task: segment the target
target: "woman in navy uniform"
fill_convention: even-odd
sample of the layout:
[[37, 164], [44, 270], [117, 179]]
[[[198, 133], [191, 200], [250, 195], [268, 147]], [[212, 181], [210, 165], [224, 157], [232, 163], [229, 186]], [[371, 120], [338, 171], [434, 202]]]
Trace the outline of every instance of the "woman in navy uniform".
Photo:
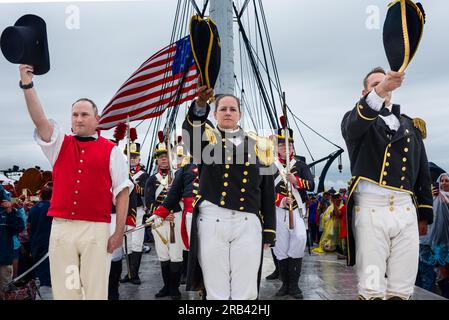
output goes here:
[[212, 95], [212, 90], [204, 86], [199, 88], [199, 96], [191, 105], [183, 125], [184, 140], [188, 146], [194, 161], [199, 166], [199, 191], [194, 203], [194, 210], [191, 233], [187, 283], [186, 290], [198, 290], [206, 288], [207, 298], [212, 300], [243, 299], [256, 299], [258, 295], [263, 245], [267, 248], [274, 245], [276, 224], [274, 202], [275, 198], [273, 177], [268, 166], [273, 162], [273, 151], [271, 141], [243, 131], [238, 125], [241, 116], [239, 99], [231, 95], [221, 95], [216, 98], [214, 116], [217, 121], [217, 128], [213, 127], [207, 119], [210, 109], [207, 101]]

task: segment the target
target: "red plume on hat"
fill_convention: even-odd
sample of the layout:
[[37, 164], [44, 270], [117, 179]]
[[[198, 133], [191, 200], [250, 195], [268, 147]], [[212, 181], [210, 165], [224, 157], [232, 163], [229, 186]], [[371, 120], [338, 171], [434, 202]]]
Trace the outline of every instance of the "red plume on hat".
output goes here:
[[283, 114], [280, 118], [281, 127], [283, 128], [287, 128], [287, 121], [285, 116]]
[[126, 123], [119, 123], [116, 127], [114, 131], [113, 137], [118, 143], [119, 141], [124, 139], [126, 135], [127, 125]]
[[180, 134], [177, 138], [177, 142], [179, 145], [182, 141], [182, 137]]
[[158, 131], [158, 136], [159, 142], [163, 142], [164, 140], [164, 136], [163, 131]]
[[130, 131], [130, 141], [135, 142], [133, 141], [137, 140], [138, 136], [137, 137], [137, 132], [136, 128], [131, 128]]

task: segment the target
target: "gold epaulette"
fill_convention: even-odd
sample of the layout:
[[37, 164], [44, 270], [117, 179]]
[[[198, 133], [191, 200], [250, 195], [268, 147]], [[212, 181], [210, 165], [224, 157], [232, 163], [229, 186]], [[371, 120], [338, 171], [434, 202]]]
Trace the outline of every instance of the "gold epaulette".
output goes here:
[[274, 145], [272, 141], [268, 138], [258, 136], [257, 134], [253, 132], [249, 132], [248, 137], [256, 141], [255, 146], [255, 151], [256, 155], [262, 164], [266, 166], [270, 166], [274, 161]]
[[217, 138], [215, 133], [215, 129], [208, 124], [206, 123], [204, 128], [207, 139], [209, 143], [215, 145], [217, 142]]
[[190, 159], [193, 158], [189, 155], [186, 156], [185, 155], [180, 165], [181, 168], [185, 166], [186, 164], [190, 163]]
[[423, 139], [425, 139], [427, 136], [426, 124], [424, 120], [420, 118], [413, 118], [413, 123], [416, 128], [420, 131]]

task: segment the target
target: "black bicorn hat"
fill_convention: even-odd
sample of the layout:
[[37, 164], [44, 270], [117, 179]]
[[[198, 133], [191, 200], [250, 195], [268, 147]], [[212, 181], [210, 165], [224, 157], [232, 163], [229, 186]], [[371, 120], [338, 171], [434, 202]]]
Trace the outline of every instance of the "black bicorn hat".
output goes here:
[[50, 69], [50, 62], [46, 26], [45, 20], [35, 15], [28, 14], [19, 18], [14, 25], [6, 28], [2, 33], [0, 40], [1, 51], [7, 60], [12, 63], [19, 64], [27, 64], [33, 66], [34, 69], [33, 74], [40, 75], [47, 73]]
[[389, 64], [392, 71], [404, 71], [411, 61], [417, 50], [422, 36], [425, 22], [425, 13], [421, 3], [415, 3], [410, 0], [396, 0], [389, 4], [389, 6], [383, 28], [383, 41], [384, 47]]
[[219, 73], [221, 61], [221, 45], [217, 27], [215, 23], [209, 18], [204, 19], [197, 15], [193, 15], [190, 21], [190, 39], [191, 47], [197, 69], [200, 75], [200, 85], [205, 85], [209, 88], [214, 88]]

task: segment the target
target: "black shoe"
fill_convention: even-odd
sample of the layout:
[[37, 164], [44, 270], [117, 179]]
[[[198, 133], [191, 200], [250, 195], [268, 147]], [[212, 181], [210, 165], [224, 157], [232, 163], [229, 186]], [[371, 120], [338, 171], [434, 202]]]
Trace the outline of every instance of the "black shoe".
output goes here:
[[271, 249], [272, 256], [275, 267], [275, 268], [274, 272], [269, 275], [264, 279], [268, 280], [274, 280], [279, 278], [279, 262], [274, 253], [273, 249]]
[[161, 261], [161, 269], [164, 286], [163, 287], [159, 292], [155, 294], [155, 297], [158, 298], [165, 297], [169, 295], [169, 291], [170, 273], [170, 261]]
[[301, 290], [298, 285], [302, 267], [302, 258], [289, 258], [289, 263], [288, 267], [289, 273], [289, 285], [288, 294], [294, 298], [297, 299], [303, 299], [302, 291]]
[[279, 279], [279, 272], [277, 267], [271, 274], [265, 277], [266, 280], [274, 280]]
[[120, 278], [120, 283], [125, 283], [130, 282], [130, 280], [128, 274], [126, 275], [121, 280]]
[[141, 283], [141, 281], [138, 275], [137, 277], [130, 279], [130, 282], [135, 285], [140, 285]]
[[281, 297], [279, 296], [284, 296], [288, 295], [289, 287], [289, 274], [288, 276], [289, 268], [288, 270], [289, 263], [289, 259], [284, 259], [282, 260], [278, 260], [279, 269], [279, 273], [282, 284], [281, 288], [277, 291], [276, 296]]
[[164, 286], [163, 288], [159, 290], [159, 292], [155, 294], [155, 297], [158, 298], [165, 297], [169, 295], [169, 291], [167, 287]]

